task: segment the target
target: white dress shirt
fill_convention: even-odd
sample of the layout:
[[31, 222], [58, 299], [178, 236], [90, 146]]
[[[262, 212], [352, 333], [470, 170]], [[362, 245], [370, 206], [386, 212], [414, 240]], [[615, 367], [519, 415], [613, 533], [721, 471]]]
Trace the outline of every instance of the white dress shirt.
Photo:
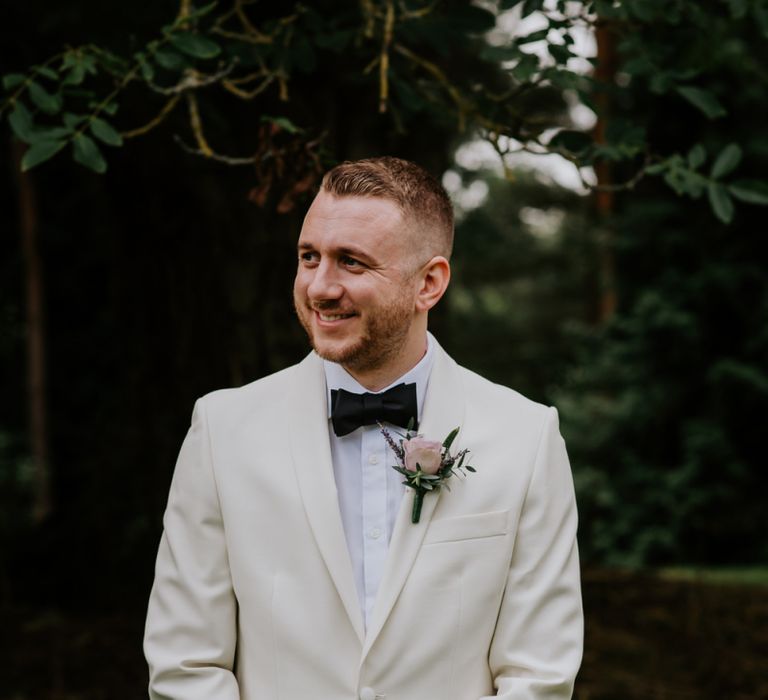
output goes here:
[[[342, 521], [352, 563], [361, 609], [367, 627], [381, 579], [393, 529], [404, 491], [403, 476], [391, 467], [398, 463], [377, 425], [361, 427], [344, 436], [336, 436], [330, 420], [331, 408], [331, 390], [338, 389], [359, 393], [367, 392], [341, 365], [325, 360], [324, 365], [328, 398], [329, 431], [333, 466]], [[401, 383], [416, 383], [418, 417], [420, 421], [426, 390], [434, 359], [434, 338], [427, 332], [427, 351], [417, 365], [386, 387], [375, 393], [379, 393]], [[386, 424], [391, 430], [404, 433], [404, 429]], [[395, 432], [392, 438], [399, 439]]]

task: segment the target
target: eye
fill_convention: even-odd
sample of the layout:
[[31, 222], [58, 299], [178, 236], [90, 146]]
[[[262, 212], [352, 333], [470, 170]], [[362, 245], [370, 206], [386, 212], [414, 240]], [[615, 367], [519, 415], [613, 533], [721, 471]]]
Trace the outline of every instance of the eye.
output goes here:
[[299, 258], [301, 262], [310, 264], [318, 262], [320, 256], [314, 251], [305, 251], [307, 250], [299, 252]]
[[347, 255], [345, 255], [340, 258], [341, 263], [347, 267], [356, 268], [360, 268], [364, 267], [364, 264], [358, 260]]

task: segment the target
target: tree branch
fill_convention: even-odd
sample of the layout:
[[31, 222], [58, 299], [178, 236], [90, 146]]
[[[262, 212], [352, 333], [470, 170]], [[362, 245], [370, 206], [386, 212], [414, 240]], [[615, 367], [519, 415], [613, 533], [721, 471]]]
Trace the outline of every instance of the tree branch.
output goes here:
[[127, 131], [121, 132], [121, 136], [125, 139], [133, 138], [147, 133], [159, 125], [171, 112], [181, 98], [181, 93], [172, 96], [165, 104], [156, 117], [143, 126]]

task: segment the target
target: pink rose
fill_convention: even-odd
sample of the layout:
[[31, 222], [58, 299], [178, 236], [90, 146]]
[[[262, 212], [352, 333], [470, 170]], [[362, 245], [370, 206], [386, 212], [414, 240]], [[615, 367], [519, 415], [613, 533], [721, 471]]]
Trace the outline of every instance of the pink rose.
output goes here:
[[432, 475], [437, 473], [441, 465], [441, 459], [442, 443], [428, 440], [419, 437], [415, 437], [403, 442], [403, 446], [405, 454], [405, 468], [411, 471], [417, 471], [417, 464], [424, 473]]

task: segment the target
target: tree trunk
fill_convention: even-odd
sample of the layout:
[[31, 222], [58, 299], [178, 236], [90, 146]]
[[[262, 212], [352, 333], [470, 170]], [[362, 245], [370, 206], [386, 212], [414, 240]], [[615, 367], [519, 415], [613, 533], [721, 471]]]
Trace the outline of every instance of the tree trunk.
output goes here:
[[[614, 313], [617, 305], [614, 248], [614, 233], [611, 227], [610, 218], [614, 208], [614, 192], [598, 189], [595, 193], [595, 205], [600, 228], [599, 252], [600, 256], [599, 266], [600, 284], [597, 314], [599, 322], [603, 323], [610, 319]], [[611, 27], [604, 19], [596, 24], [597, 64], [595, 71], [595, 79], [603, 88], [597, 95], [598, 119], [595, 128], [595, 140], [599, 143], [606, 143], [606, 126], [610, 111], [610, 89], [614, 84], [617, 66], [617, 59], [614, 34]], [[598, 186], [610, 186], [612, 182], [612, 175], [609, 162], [602, 160], [594, 165]]]
[[19, 222], [25, 268], [26, 296], [27, 378], [28, 402], [29, 442], [33, 464], [33, 498], [32, 517], [34, 522], [39, 524], [45, 520], [51, 511], [51, 502], [47, 424], [46, 389], [44, 293], [42, 264], [38, 242], [37, 208], [33, 181], [29, 174], [21, 172], [21, 160], [27, 147], [15, 140], [12, 144], [14, 167], [18, 189]]

